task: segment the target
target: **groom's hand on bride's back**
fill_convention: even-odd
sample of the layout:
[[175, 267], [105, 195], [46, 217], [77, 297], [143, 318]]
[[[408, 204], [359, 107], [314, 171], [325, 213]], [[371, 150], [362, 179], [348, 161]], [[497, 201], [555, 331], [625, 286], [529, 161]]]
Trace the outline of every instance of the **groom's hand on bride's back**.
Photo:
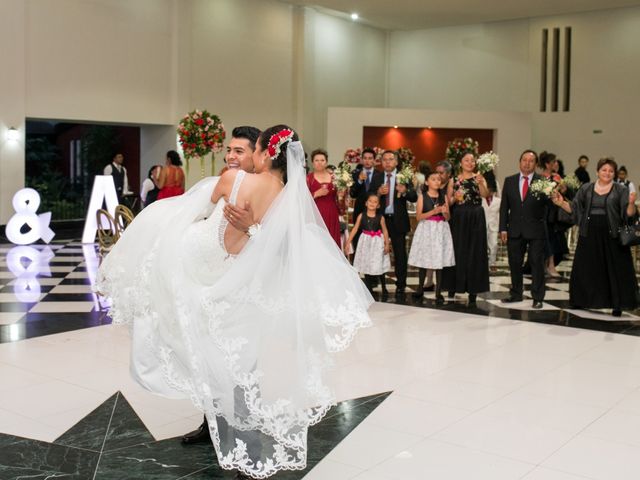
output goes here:
[[248, 201], [245, 202], [244, 208], [236, 205], [227, 204], [224, 208], [224, 217], [234, 228], [240, 231], [247, 232], [250, 226], [255, 223], [252, 210]]

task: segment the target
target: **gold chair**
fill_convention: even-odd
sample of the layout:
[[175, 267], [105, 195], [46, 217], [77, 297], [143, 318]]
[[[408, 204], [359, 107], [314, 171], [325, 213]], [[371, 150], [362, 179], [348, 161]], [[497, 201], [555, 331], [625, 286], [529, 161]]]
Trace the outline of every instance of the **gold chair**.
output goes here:
[[120, 235], [118, 227], [116, 222], [109, 212], [103, 209], [99, 209], [96, 213], [97, 230], [99, 249], [100, 253], [102, 254], [109, 251], [116, 243]]
[[134, 219], [134, 215], [131, 209], [130, 209], [124, 205], [118, 205], [115, 210], [115, 223], [118, 229], [119, 236], [123, 232]]

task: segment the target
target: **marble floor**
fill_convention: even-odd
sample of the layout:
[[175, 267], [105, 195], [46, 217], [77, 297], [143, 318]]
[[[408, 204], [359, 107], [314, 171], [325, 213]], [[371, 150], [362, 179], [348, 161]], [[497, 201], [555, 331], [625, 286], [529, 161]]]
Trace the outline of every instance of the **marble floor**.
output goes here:
[[[392, 480], [401, 479], [458, 480], [523, 480], [640, 479], [640, 345], [634, 311], [618, 323], [603, 312], [586, 312], [595, 318], [560, 316], [562, 305], [543, 313], [524, 310], [495, 311], [484, 298], [473, 311], [465, 309], [462, 298], [436, 310], [428, 298], [413, 307], [409, 299], [395, 303], [376, 302], [370, 311], [375, 324], [358, 335], [351, 348], [338, 356], [332, 379], [340, 403], [310, 434], [311, 451], [308, 471], [278, 475], [272, 478]], [[126, 327], [109, 325], [108, 308], [87, 290], [94, 266], [93, 254], [79, 245], [54, 245], [55, 257], [76, 256], [72, 261], [48, 262], [49, 272], [40, 260], [20, 263], [24, 269], [45, 270], [45, 277], [37, 276], [39, 286], [9, 275], [8, 265], [0, 263], [0, 314], [0, 332], [0, 479], [224, 479], [208, 446], [183, 447], [177, 437], [199, 425], [202, 415], [187, 401], [170, 400], [150, 395], [131, 380], [128, 373], [129, 335]], [[575, 329], [567, 319], [591, 321]]]

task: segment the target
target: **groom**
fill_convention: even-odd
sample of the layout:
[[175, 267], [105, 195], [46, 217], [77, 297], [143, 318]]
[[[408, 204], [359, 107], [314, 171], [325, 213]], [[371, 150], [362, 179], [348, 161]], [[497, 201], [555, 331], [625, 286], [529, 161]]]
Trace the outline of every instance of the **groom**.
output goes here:
[[[228, 169], [240, 169], [250, 173], [254, 171], [253, 154], [257, 140], [260, 134], [260, 130], [251, 126], [241, 126], [233, 129], [232, 133], [232, 137], [227, 147], [227, 151], [225, 157], [225, 161]], [[250, 208], [244, 209], [228, 205], [225, 209], [225, 216], [235, 229], [248, 232], [249, 228], [253, 223], [253, 214]], [[211, 441], [209, 431], [208, 423], [205, 416], [204, 422], [195, 430], [183, 436], [182, 441], [183, 444], [192, 444]]]
[[520, 157], [518, 173], [505, 179], [501, 197], [499, 229], [502, 243], [507, 245], [509, 267], [511, 274], [511, 287], [509, 297], [502, 299], [502, 303], [507, 304], [523, 301], [523, 266], [524, 256], [527, 251], [532, 274], [531, 295], [533, 299], [532, 308], [537, 309], [542, 309], [545, 292], [545, 283], [544, 252], [546, 232], [545, 222], [548, 200], [528, 192], [531, 184], [542, 177], [535, 173], [535, 168], [539, 158], [534, 150], [525, 150]]

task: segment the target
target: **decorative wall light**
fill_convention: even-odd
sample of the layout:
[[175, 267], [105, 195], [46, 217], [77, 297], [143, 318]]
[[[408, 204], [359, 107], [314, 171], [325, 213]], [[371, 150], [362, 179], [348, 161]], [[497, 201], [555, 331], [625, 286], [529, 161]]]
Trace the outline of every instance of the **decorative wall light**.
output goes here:
[[351, 18], [353, 21], [357, 21], [359, 18], [359, 17], [358, 13], [354, 13], [356, 12], [350, 14]]
[[20, 133], [15, 127], [11, 127], [7, 130], [6, 134], [6, 138], [7, 140], [12, 142], [16, 142], [20, 140]]
[[[41, 239], [46, 243], [49, 243], [55, 235], [49, 226], [51, 218], [51, 212], [43, 213], [39, 215], [36, 214], [41, 201], [37, 191], [30, 188], [26, 188], [18, 191], [14, 196], [12, 202], [15, 213], [11, 218], [7, 224], [5, 233], [10, 242], [19, 245], [29, 245]], [[21, 231], [25, 225], [30, 229], [25, 232]]]
[[82, 243], [94, 243], [96, 238], [97, 226], [96, 212], [102, 208], [104, 202], [106, 202], [106, 210], [113, 216], [115, 216], [115, 210], [118, 204], [118, 200], [112, 175], [97, 175], [95, 178], [86, 218], [82, 239]]

